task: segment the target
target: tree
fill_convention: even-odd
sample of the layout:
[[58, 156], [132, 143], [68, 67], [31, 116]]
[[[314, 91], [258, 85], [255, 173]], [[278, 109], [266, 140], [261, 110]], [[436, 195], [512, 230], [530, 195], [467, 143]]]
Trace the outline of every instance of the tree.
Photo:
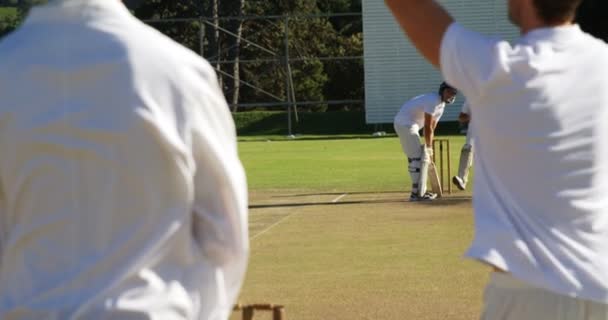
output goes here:
[[[364, 94], [364, 68], [362, 59], [348, 59], [350, 60], [327, 61], [324, 63], [327, 74], [331, 80], [326, 84], [324, 92], [327, 100], [363, 100]], [[333, 17], [329, 19], [336, 33], [334, 43], [336, 43], [332, 51], [332, 55], [338, 57], [346, 56], [351, 57], [363, 57], [363, 39], [362, 20], [360, 16], [347, 16], [345, 17]], [[323, 12], [330, 13], [361, 13], [361, 0], [336, 0], [328, 1], [318, 0], [318, 6]], [[363, 105], [355, 105], [343, 104], [331, 106], [331, 110], [338, 110], [343, 109], [352, 110], [358, 110], [362, 109]]]
[[[280, 19], [247, 21], [244, 36], [256, 43], [275, 52], [274, 56], [264, 53], [258, 48], [251, 46], [243, 48], [243, 57], [247, 59], [265, 58], [270, 61], [249, 64], [242, 74], [243, 78], [250, 82], [269, 90], [275, 95], [287, 100], [288, 91], [287, 84], [288, 77], [285, 56], [287, 50], [291, 59], [289, 63], [292, 73], [296, 101], [324, 101], [324, 87], [328, 80], [323, 64], [319, 58], [330, 54], [335, 32], [327, 18], [314, 18], [305, 16], [320, 13], [315, 0], [290, 0], [284, 1], [273, 0], [261, 2], [248, 2], [247, 10], [248, 14], [261, 16], [265, 15], [284, 16]], [[251, 88], [244, 88], [241, 98], [250, 101], [268, 101], [268, 98]], [[326, 106], [321, 105], [312, 107], [319, 111], [325, 110]], [[286, 37], [288, 41], [287, 47], [285, 43]]]
[[[231, 101], [234, 106], [233, 111], [236, 112], [240, 94], [240, 50], [242, 42], [243, 26], [244, 21], [240, 19], [236, 20], [229, 30], [236, 30], [236, 36], [234, 37], [234, 41], [230, 42], [230, 48], [228, 59], [236, 61], [234, 62], [232, 73], [234, 77], [233, 82], [233, 92]], [[245, 12], [245, 0], [238, 0], [238, 8], [236, 12], [238, 16], [242, 16]]]
[[[150, 24], [173, 39], [208, 58], [220, 75], [219, 81], [231, 103], [237, 105], [240, 87], [239, 50], [241, 45], [242, 23], [221, 19], [225, 16], [242, 16], [245, 6], [245, 0], [226, 1], [212, 0], [199, 1], [193, 0], [180, 1], [162, 0], [151, 0], [139, 6], [135, 11], [136, 16]], [[162, 22], [163, 19], [181, 19], [190, 17], [191, 21]], [[231, 69], [223, 67], [226, 60], [231, 61], [237, 60]], [[201, 30], [204, 30], [204, 40], [201, 40]], [[156, 20], [154, 23], [149, 20]]]
[[[289, 51], [291, 73], [296, 101], [322, 101], [329, 97], [333, 99], [360, 99], [362, 95], [362, 63], [358, 61], [325, 62], [319, 58], [340, 55], [359, 56], [362, 52], [361, 18], [357, 17], [332, 18], [320, 17], [311, 18], [304, 16], [325, 12], [360, 11], [360, 0], [280, 0], [256, 1], [234, 0], [230, 1], [208, 0], [147, 0], [135, 12], [136, 16], [193, 50], [199, 52], [212, 63], [218, 72], [222, 87], [235, 112], [239, 101], [262, 103], [286, 101], [288, 94], [288, 77], [285, 54]], [[269, 15], [288, 18], [257, 19], [227, 18], [244, 15], [261, 17]], [[189, 21], [168, 23], [149, 19], [193, 18]], [[324, 111], [328, 106], [320, 105], [309, 108], [318, 111]], [[201, 26], [204, 30], [204, 40], [201, 44], [200, 34]], [[285, 44], [286, 35], [288, 40], [286, 48]]]
[[4, 9], [0, 17], [0, 38], [15, 30], [22, 22], [27, 15], [30, 9], [34, 6], [44, 4], [48, 2], [48, 0], [0, 0], [0, 6]]
[[203, 2], [196, 0], [182, 0], [178, 1], [164, 0], [148, 0], [139, 5], [133, 12], [140, 19], [146, 21], [152, 26], [178, 42], [196, 52], [200, 49], [199, 35], [200, 29], [200, 23], [194, 20], [190, 21], [175, 21], [167, 22], [161, 20], [166, 19], [195, 18], [203, 15]]
[[[279, 102], [287, 100], [288, 91], [285, 53], [289, 51], [289, 62], [296, 101], [323, 101], [327, 99], [360, 99], [363, 95], [363, 67], [361, 61], [331, 61], [319, 58], [334, 56], [358, 56], [362, 54], [361, 17], [306, 17], [320, 13], [349, 12], [361, 12], [361, 0], [270, 0], [264, 1], [228, 0], [123, 0], [132, 10], [136, 16], [183, 45], [207, 58], [218, 71], [220, 83], [234, 112], [239, 102]], [[0, 36], [13, 30], [33, 5], [47, 2], [47, 0], [0, 0], [0, 4], [18, 6], [18, 14], [14, 17], [0, 16]], [[260, 17], [270, 15], [280, 17], [272, 19], [228, 19], [225, 17], [254, 16]], [[317, 111], [324, 111], [328, 106], [320, 105], [306, 108]], [[170, 21], [165, 19], [183, 19]], [[288, 41], [285, 47], [286, 34]]]
[[20, 24], [21, 20], [18, 15], [16, 11], [14, 12], [7, 11], [5, 14], [0, 15], [0, 38], [4, 37], [6, 35], [16, 29], [19, 24]]

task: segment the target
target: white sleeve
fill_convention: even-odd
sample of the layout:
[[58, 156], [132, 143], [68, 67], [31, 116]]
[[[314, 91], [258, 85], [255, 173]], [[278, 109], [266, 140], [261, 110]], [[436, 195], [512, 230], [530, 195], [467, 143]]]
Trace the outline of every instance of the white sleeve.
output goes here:
[[424, 105], [424, 112], [431, 115], [435, 116], [437, 112], [437, 111], [441, 106], [444, 103], [440, 101], [434, 96], [429, 94], [425, 99], [425, 101], [423, 101]]
[[222, 272], [227, 296], [230, 302], [235, 302], [242, 285], [247, 264], [249, 249], [248, 220], [248, 198], [245, 172], [238, 156], [235, 126], [226, 101], [220, 89], [215, 72], [209, 66], [203, 73], [203, 79], [196, 79], [201, 85], [201, 91], [194, 94], [196, 102], [193, 106], [191, 119], [192, 147], [196, 169], [194, 180], [193, 234], [201, 249], [203, 257]]
[[436, 113], [440, 104], [427, 104], [424, 109], [424, 112], [431, 115], [436, 116]]
[[468, 114], [470, 114], [470, 109], [468, 101], [465, 101], [463, 104], [462, 108], [461, 113]]
[[491, 77], [498, 62], [499, 56], [500, 41], [469, 30], [454, 22], [448, 29], [443, 38], [441, 46], [440, 58], [441, 70], [446, 81], [463, 92], [467, 98], [478, 97], [483, 90], [484, 83]]
[[445, 109], [443, 111], [442, 109], [439, 113], [435, 114], [434, 115], [435, 120], [439, 122], [444, 113]]

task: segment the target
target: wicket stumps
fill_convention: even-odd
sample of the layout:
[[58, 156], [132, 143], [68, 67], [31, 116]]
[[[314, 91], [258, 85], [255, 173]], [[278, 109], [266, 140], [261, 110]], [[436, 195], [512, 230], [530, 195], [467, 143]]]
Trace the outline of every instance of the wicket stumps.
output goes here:
[[255, 311], [268, 311], [272, 312], [272, 320], [286, 320], [285, 315], [284, 306], [280, 305], [266, 304], [254, 304], [248, 305], [236, 304], [233, 309], [235, 311], [242, 311], [242, 320], [253, 320]]
[[[450, 141], [447, 139], [433, 139], [433, 161], [439, 170], [441, 188], [446, 192], [446, 185], [448, 194], [452, 194], [452, 185], [450, 182], [451, 176]], [[447, 169], [447, 175], [445, 175], [445, 169]], [[439, 162], [436, 160], [439, 159]]]

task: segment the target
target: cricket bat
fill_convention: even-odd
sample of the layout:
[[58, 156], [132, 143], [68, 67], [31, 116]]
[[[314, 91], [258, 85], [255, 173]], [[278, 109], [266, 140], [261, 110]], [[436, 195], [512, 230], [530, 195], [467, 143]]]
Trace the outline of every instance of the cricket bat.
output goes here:
[[428, 174], [431, 185], [432, 192], [436, 193], [438, 197], [442, 197], [443, 191], [442, 193], [442, 188], [441, 184], [435, 163], [431, 161], [428, 168]]

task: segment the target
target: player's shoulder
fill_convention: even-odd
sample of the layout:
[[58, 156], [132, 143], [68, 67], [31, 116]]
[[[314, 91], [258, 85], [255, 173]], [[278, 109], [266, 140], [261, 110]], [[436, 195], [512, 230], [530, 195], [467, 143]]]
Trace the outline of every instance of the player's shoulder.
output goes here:
[[608, 70], [608, 44], [601, 39], [597, 38], [590, 34], [585, 32], [581, 32], [575, 49], [576, 49], [575, 53], [578, 58], [573, 63], [580, 67], [589, 70], [588, 77], [595, 76], [595, 79], [605, 83], [604, 79], [606, 79], [605, 75]]
[[590, 34], [585, 32], [583, 32], [582, 38], [584, 42], [584, 47], [585, 47], [591, 50], [597, 51], [599, 57], [603, 59], [604, 61], [608, 61], [608, 43], [601, 39], [597, 38]]
[[426, 108], [435, 107], [440, 101], [440, 96], [436, 93], [425, 93], [427, 94], [422, 94], [414, 97], [408, 101], [402, 106], [405, 108]]
[[439, 95], [438, 94], [433, 92], [428, 92], [430, 93], [421, 94], [411, 99], [411, 101], [428, 102], [432, 102], [439, 99]]
[[427, 105], [432, 106], [434, 107], [442, 103], [440, 95], [436, 92], [430, 92], [432, 93], [428, 93], [423, 96], [423, 100]]

